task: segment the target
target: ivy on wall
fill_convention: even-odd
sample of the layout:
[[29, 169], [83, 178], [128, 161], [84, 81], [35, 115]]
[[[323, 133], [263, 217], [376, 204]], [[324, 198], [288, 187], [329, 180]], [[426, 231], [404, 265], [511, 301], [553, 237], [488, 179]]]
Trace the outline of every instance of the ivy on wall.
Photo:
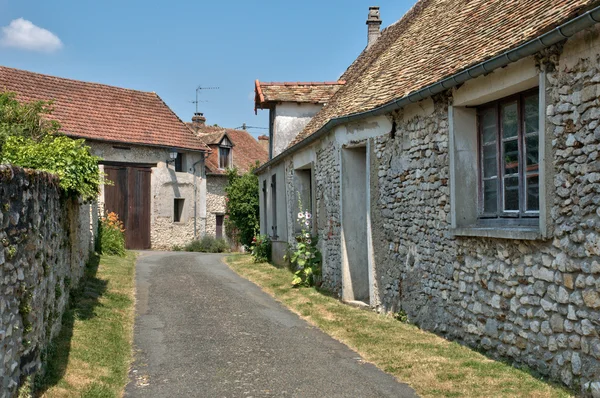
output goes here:
[[58, 175], [60, 179], [60, 186], [67, 195], [81, 196], [85, 200], [92, 200], [97, 197], [100, 185], [104, 182], [98, 166], [99, 158], [92, 155], [88, 146], [84, 145], [84, 140], [74, 140], [59, 133], [60, 125], [57, 121], [49, 119], [52, 112], [52, 102], [39, 101], [27, 102], [18, 102], [14, 93], [0, 93], [0, 162], [45, 171]]

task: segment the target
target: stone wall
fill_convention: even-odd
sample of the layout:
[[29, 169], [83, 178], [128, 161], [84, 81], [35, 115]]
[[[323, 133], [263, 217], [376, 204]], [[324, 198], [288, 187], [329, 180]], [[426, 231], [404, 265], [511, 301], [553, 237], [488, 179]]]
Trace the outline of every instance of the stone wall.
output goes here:
[[83, 274], [84, 267], [94, 246], [94, 241], [97, 225], [97, 205], [79, 204], [76, 199], [66, 199], [61, 196], [57, 178], [50, 174], [6, 166], [0, 166], [0, 274], [0, 373], [0, 397], [9, 397], [14, 395], [26, 376], [33, 374], [41, 367], [40, 356], [51, 340], [60, 330], [61, 318], [67, 304], [70, 290], [77, 286]]
[[[207, 194], [206, 203], [207, 207], [206, 234], [208, 235], [215, 236], [216, 232], [216, 214], [225, 214], [226, 207], [225, 198], [225, 188], [227, 184], [227, 175], [209, 175], [207, 178]], [[225, 231], [223, 231], [224, 235], [225, 238]]]
[[555, 189], [545, 198], [551, 205], [551, 239], [534, 241], [454, 237], [450, 234], [449, 202], [448, 108], [453, 98], [435, 97], [435, 111], [432, 115], [416, 117], [398, 124], [397, 138], [381, 137], [374, 141], [377, 161], [377, 203], [371, 210], [378, 221], [373, 228], [380, 309], [384, 311], [406, 311], [411, 322], [486, 351], [492, 356], [507, 357], [564, 383], [569, 386], [587, 385], [600, 382], [600, 223], [598, 207], [600, 200], [600, 163], [597, 159], [600, 142], [599, 63], [596, 59], [582, 59], [571, 67], [561, 67], [546, 58], [547, 133], [552, 141], [552, 159]]

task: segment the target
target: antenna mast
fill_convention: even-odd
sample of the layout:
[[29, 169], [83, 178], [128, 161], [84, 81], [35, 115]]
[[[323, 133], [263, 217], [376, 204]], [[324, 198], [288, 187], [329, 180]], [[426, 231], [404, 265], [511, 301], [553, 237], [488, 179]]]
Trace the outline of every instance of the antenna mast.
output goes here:
[[196, 89], [196, 97], [195, 101], [190, 101], [193, 103], [195, 103], [196, 107], [196, 113], [200, 112], [199, 111], [198, 107], [199, 99], [199, 94], [201, 90], [212, 90], [219, 89], [219, 87], [202, 87], [200, 84]]

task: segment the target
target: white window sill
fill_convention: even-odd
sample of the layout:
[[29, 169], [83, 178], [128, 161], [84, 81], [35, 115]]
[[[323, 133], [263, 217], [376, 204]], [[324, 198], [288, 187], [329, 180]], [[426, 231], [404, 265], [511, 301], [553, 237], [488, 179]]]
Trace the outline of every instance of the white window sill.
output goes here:
[[459, 236], [474, 237], [499, 238], [502, 239], [529, 240], [539, 240], [543, 239], [540, 230], [538, 226], [493, 226], [485, 225], [487, 226], [473, 225], [475, 226], [452, 228], [450, 231], [451, 235], [455, 237]]

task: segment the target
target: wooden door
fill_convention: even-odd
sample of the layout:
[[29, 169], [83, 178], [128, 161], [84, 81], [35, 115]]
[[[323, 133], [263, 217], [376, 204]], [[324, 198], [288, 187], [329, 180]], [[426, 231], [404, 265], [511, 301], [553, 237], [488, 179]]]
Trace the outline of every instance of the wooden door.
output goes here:
[[223, 226], [224, 216], [222, 215], [216, 215], [216, 234], [215, 234], [217, 239], [223, 238]]
[[150, 233], [150, 185], [151, 169], [146, 167], [104, 165], [104, 169], [108, 178], [115, 185], [105, 186], [105, 212], [116, 212], [125, 225], [125, 240], [127, 249], [147, 249], [151, 248]]

